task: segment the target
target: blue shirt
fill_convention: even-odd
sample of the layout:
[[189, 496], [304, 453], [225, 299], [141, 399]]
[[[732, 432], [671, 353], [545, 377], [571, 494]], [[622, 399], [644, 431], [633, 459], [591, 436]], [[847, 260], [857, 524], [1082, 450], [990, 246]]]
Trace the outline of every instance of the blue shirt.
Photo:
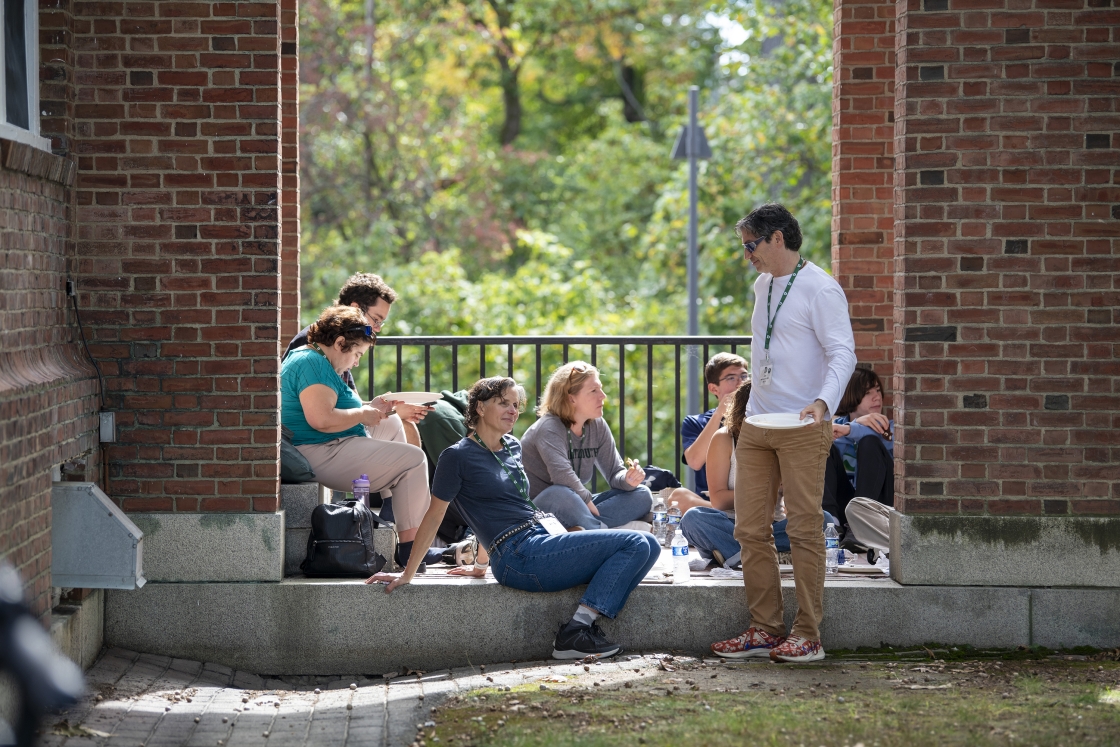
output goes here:
[[[683, 420], [681, 428], [682, 448], [686, 450], [695, 442], [715, 412], [715, 407], [702, 414], [688, 416]], [[696, 491], [700, 493], [708, 490], [708, 485], [706, 477], [706, 466], [695, 471]], [[682, 452], [682, 462], [687, 463]]]
[[518, 489], [519, 483], [527, 496], [528, 486], [521, 462], [521, 446], [516, 438], [507, 435], [502, 438], [505, 446], [501, 451], [493, 452], [470, 437], [465, 437], [442, 452], [437, 463], [431, 487], [432, 496], [446, 502], [455, 501], [457, 509], [478, 537], [483, 546], [487, 547], [504, 531], [533, 518], [535, 510]]
[[[870, 436], [876, 436], [893, 457], [893, 440], [888, 440], [884, 438], [871, 428], [860, 423], [852, 422], [848, 416], [839, 416], [833, 422], [838, 425], [850, 425], [850, 434], [834, 439], [834, 444], [839, 451], [844, 469], [853, 488], [856, 486], [856, 476], [858, 467], [857, 452], [858, 443], [863, 438]], [[893, 420], [889, 420], [889, 431], [893, 437], [894, 426]]]
[[292, 431], [292, 445], [317, 444], [352, 436], [366, 437], [365, 427], [359, 424], [343, 431], [332, 433], [325, 433], [312, 428], [307, 422], [299, 397], [301, 392], [308, 387], [317, 384], [328, 386], [335, 391], [338, 397], [335, 407], [339, 409], [356, 409], [362, 407], [362, 401], [343, 381], [325, 356], [312, 348], [305, 348], [288, 354], [281, 367], [281, 422]]

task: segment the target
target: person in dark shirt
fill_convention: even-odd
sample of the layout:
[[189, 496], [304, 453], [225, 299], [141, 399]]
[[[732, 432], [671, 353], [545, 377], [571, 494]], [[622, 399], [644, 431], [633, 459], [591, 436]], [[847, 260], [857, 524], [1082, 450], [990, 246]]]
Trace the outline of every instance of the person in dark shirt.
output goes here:
[[[512, 378], [492, 377], [476, 382], [469, 391], [466, 437], [441, 452], [432, 485], [432, 501], [415, 540], [425, 547], [430, 544], [451, 501], [479, 537], [479, 553], [473, 568], [452, 569], [451, 574], [483, 577], [490, 562], [495, 578], [503, 586], [533, 592], [559, 591], [584, 584], [588, 585], [572, 618], [561, 626], [554, 640], [553, 658], [561, 659], [612, 656], [622, 648], [606, 639], [595, 620], [602, 614], [613, 619], [660, 556], [660, 545], [648, 532], [608, 529], [599, 531], [568, 533], [552, 515], [540, 512], [529, 498], [529, 482], [521, 461], [521, 444], [510, 434], [525, 403], [525, 393]], [[386, 583], [386, 594], [411, 581], [419, 566], [420, 556], [414, 553], [402, 574], [379, 573], [367, 579], [366, 583]]]
[[679, 488], [670, 496], [670, 502], [676, 501], [683, 512], [694, 507], [705, 507], [709, 505], [705, 495], [709, 489], [705, 465], [709, 446], [716, 433], [720, 428], [740, 385], [749, 379], [746, 360], [740, 356], [732, 353], [717, 353], [706, 363], [704, 373], [708, 392], [717, 398], [717, 406], [703, 413], [684, 417], [681, 427], [682, 445], [684, 449], [682, 459], [695, 473], [695, 493], [685, 488]]

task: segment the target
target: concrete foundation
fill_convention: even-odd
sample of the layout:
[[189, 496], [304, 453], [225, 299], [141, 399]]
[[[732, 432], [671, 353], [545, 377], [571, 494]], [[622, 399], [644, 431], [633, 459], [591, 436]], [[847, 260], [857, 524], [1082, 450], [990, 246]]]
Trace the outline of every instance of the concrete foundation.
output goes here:
[[904, 585], [1058, 587], [1117, 587], [1120, 583], [1120, 518], [949, 516], [904, 515], [894, 512], [891, 517], [891, 577]]
[[104, 632], [104, 589], [95, 589], [78, 604], [61, 604], [52, 610], [50, 634], [55, 644], [61, 652], [81, 667], [83, 671], [91, 667], [103, 648]]
[[[501, 587], [491, 580], [420, 579], [390, 595], [357, 581], [289, 579], [279, 584], [149, 584], [138, 592], [108, 592], [106, 607], [106, 644], [134, 650], [212, 662], [263, 674], [383, 673], [403, 666], [425, 669], [548, 657], [557, 626], [571, 616], [582, 588], [547, 594], [531, 594]], [[826, 583], [822, 638], [826, 649], [938, 643], [992, 647], [1043, 644], [1054, 647], [1078, 645], [1120, 647], [1120, 614], [1109, 614], [1120, 600], [1118, 590], [1079, 590], [1077, 600], [1059, 596], [1072, 591], [981, 587], [906, 587], [885, 579]], [[603, 620], [604, 631], [629, 649], [704, 652], [712, 641], [736, 635], [748, 626], [748, 619], [741, 581], [698, 580], [686, 586], [642, 585], [634, 593], [617, 621]], [[791, 623], [796, 604], [792, 582], [783, 582], [787, 624]]]
[[272, 513], [211, 513], [207, 514], [133, 513], [127, 515], [144, 533], [143, 572], [149, 582], [219, 582], [280, 581], [283, 577], [285, 552], [284, 511]]

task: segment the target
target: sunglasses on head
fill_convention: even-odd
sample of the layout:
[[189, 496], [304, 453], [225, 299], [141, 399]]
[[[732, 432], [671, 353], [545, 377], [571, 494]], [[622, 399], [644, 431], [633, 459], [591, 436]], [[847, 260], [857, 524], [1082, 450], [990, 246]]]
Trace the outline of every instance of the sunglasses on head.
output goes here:
[[368, 325], [360, 325], [347, 328], [342, 331], [345, 333], [362, 330], [366, 336], [372, 338], [374, 337], [374, 331], [372, 326]]

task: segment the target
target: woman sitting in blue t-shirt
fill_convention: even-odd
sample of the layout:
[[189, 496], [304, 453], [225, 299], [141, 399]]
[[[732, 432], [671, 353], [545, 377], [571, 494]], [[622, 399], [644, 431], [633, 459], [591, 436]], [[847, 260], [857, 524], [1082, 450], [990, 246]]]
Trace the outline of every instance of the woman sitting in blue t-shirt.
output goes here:
[[[366, 405], [345, 383], [340, 374], [355, 367], [374, 341], [373, 332], [359, 308], [335, 306], [326, 309], [308, 332], [308, 346], [288, 354], [281, 367], [281, 422], [292, 431], [292, 443], [309, 462], [318, 482], [333, 490], [348, 491], [361, 475], [368, 475], [371, 490], [393, 498], [394, 517], [399, 537], [397, 560], [402, 565], [408, 562], [415, 535], [430, 502], [425, 455], [420, 448], [398, 440], [385, 440], [368, 437], [366, 426], [374, 428], [398, 416], [392, 414], [395, 403], [378, 397]], [[425, 553], [417, 552], [422, 561]]]
[[[510, 434], [525, 403], [525, 393], [512, 378], [493, 377], [478, 381], [470, 388], [466, 418], [467, 436], [441, 453], [432, 483], [432, 501], [416, 538], [425, 547], [431, 542], [452, 500], [481, 543], [474, 568], [456, 569], [450, 572], [482, 578], [491, 559], [495, 579], [502, 585], [530, 592], [557, 591], [588, 583], [573, 618], [561, 626], [554, 640], [553, 658], [561, 659], [612, 656], [622, 648], [606, 639], [595, 621], [602, 614], [614, 619], [634, 589], [658, 559], [661, 550], [657, 541], [650, 533], [624, 530], [567, 533], [553, 515], [540, 512], [529, 498], [529, 483], [521, 461], [521, 444]], [[366, 583], [387, 583], [386, 593], [410, 582], [421, 560], [416, 554], [401, 574], [379, 573], [367, 579]]]

